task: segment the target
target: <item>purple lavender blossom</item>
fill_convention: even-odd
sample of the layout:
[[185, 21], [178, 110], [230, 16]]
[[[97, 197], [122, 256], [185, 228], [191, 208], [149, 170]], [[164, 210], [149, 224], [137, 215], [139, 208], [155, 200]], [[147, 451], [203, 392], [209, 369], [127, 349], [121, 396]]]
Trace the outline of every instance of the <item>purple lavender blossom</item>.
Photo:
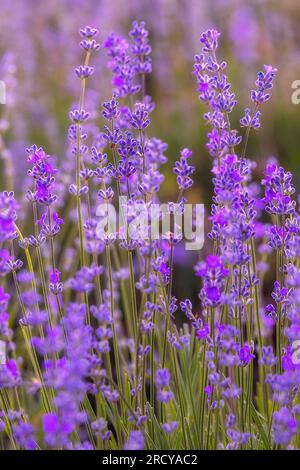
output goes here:
[[145, 442], [144, 437], [142, 432], [138, 430], [139, 431], [131, 431], [131, 432], [127, 441], [124, 446], [124, 450], [143, 450], [145, 445]]
[[277, 412], [274, 412], [274, 422], [273, 426], [274, 434], [274, 439], [275, 443], [285, 446], [291, 441], [293, 437], [297, 432], [298, 426], [298, 422], [293, 416], [288, 408], [284, 407]]

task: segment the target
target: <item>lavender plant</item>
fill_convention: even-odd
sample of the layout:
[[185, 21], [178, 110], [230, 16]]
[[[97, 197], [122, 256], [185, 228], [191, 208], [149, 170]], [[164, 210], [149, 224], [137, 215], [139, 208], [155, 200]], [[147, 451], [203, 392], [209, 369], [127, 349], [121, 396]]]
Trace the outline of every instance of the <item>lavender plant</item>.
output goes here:
[[[97, 29], [88, 26], [80, 30], [83, 61], [75, 70], [79, 98], [70, 111], [69, 154], [62, 168], [55, 168], [55, 160], [35, 144], [27, 150], [28, 175], [31, 181], [24, 200], [19, 205], [10, 189], [0, 192], [0, 235], [1, 251], [0, 324], [1, 346], [7, 354], [0, 368], [0, 443], [2, 449], [209, 449], [291, 449], [300, 447], [299, 418], [299, 362], [296, 348], [300, 332], [299, 288], [300, 222], [291, 175], [273, 161], [268, 163], [261, 185], [251, 179], [256, 164], [247, 158], [247, 145], [250, 134], [260, 128], [261, 108], [270, 96], [277, 70], [270, 65], [258, 74], [248, 107], [240, 120], [242, 131], [231, 128], [231, 114], [237, 102], [225, 71], [228, 65], [217, 57], [220, 32], [209, 30], [200, 35], [201, 53], [195, 56], [194, 72], [198, 85], [199, 98], [207, 108], [203, 118], [209, 127], [207, 148], [212, 160], [214, 194], [209, 219], [211, 225], [206, 243], [208, 253], [204, 258], [201, 251], [194, 273], [199, 279], [199, 302], [176, 297], [174, 286], [174, 254], [182, 241], [174, 226], [160, 237], [153, 237], [138, 220], [137, 206], [148, 213], [159, 202], [167, 144], [151, 135], [150, 125], [155, 106], [147, 92], [148, 77], [152, 69], [149, 34], [144, 23], [134, 22], [127, 38], [111, 33], [100, 45]], [[89, 108], [86, 93], [91, 76], [99, 72], [91, 65], [96, 54], [105, 54], [112, 77], [111, 94], [96, 114]], [[178, 189], [177, 199], [168, 205], [172, 216], [176, 205], [182, 215], [193, 181], [192, 153], [183, 141], [183, 149], [173, 169]], [[121, 224], [104, 231], [104, 207], [120, 200]], [[275, 263], [272, 303], [265, 305], [263, 293], [265, 274], [274, 257]]]

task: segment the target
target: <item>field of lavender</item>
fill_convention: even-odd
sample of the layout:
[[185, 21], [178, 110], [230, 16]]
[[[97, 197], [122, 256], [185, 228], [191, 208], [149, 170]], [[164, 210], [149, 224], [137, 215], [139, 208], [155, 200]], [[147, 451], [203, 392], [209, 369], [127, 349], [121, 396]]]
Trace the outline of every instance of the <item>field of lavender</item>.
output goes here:
[[[291, 100], [300, 52], [296, 25], [300, 12], [291, 1], [275, 6], [270, 0], [156, 1], [92, 1], [0, 1], [4, 13], [0, 19], [1, 82], [0, 131], [0, 450], [300, 450], [300, 222], [297, 162], [297, 106]], [[17, 30], [11, 33], [12, 17]]]

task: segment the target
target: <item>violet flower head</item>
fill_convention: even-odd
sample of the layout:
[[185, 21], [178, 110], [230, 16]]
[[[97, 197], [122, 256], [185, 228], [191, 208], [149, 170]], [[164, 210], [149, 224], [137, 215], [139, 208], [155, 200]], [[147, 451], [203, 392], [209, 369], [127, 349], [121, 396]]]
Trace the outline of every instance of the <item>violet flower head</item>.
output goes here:
[[192, 186], [193, 182], [193, 181], [190, 177], [196, 169], [194, 167], [188, 164], [188, 158], [190, 158], [192, 154], [192, 151], [186, 148], [181, 151], [181, 155], [180, 160], [176, 162], [173, 171], [177, 176], [177, 183], [180, 190], [184, 190], [187, 189]]
[[28, 450], [34, 450], [38, 447], [37, 446], [34, 434], [34, 429], [32, 425], [21, 420], [20, 419], [19, 423], [13, 426], [13, 435], [21, 449]]
[[199, 263], [195, 268], [197, 276], [201, 276], [203, 279], [203, 287], [200, 292], [199, 296], [205, 305], [210, 306], [214, 306], [219, 304], [225, 284], [225, 280], [229, 273], [224, 267], [220, 257], [215, 255], [209, 255], [206, 260], [206, 262]]
[[218, 38], [220, 35], [216, 30], [209, 30], [202, 34], [200, 41], [203, 44], [202, 53], [195, 56], [194, 71], [198, 83], [199, 99], [205, 103], [208, 107], [208, 111], [204, 115], [205, 120], [209, 123], [212, 129], [208, 134], [209, 141], [207, 145], [211, 156], [219, 158], [224, 152], [233, 151], [234, 147], [241, 142], [241, 137], [237, 135], [237, 131], [230, 128], [229, 121], [229, 116], [236, 104], [235, 94], [231, 90], [231, 84], [227, 82], [227, 77], [223, 72], [228, 65], [223, 61], [219, 62], [216, 55], [216, 51], [218, 47]]
[[91, 428], [94, 432], [97, 437], [101, 437], [100, 438], [103, 442], [107, 441], [110, 437], [111, 435], [111, 431], [109, 430], [107, 430], [107, 423], [105, 419], [101, 417], [100, 418], [96, 420], [91, 423]]
[[19, 206], [15, 200], [13, 192], [3, 191], [5, 192], [0, 192], [0, 241], [1, 243], [13, 238], [16, 230], [15, 227], [15, 221], [17, 217], [17, 210]]
[[85, 28], [80, 29], [79, 33], [83, 38], [87, 38], [90, 39], [98, 36], [99, 32], [97, 28], [94, 28], [90, 26], [86, 26]]
[[119, 109], [119, 104], [117, 99], [116, 96], [113, 96], [111, 100], [102, 104], [103, 109], [102, 114], [103, 117], [108, 120], [112, 120], [118, 118], [120, 112]]
[[271, 96], [269, 92], [273, 87], [273, 83], [277, 73], [277, 69], [272, 67], [271, 65], [264, 65], [264, 71], [260, 71], [257, 75], [257, 79], [255, 83], [257, 89], [251, 91], [251, 99], [256, 105], [261, 104], [267, 101]]
[[271, 96], [269, 91], [273, 88], [274, 81], [278, 70], [270, 65], [265, 65], [264, 68], [266, 70], [258, 72], [257, 79], [255, 83], [256, 89], [251, 91], [251, 100], [255, 105], [253, 111], [246, 107], [244, 115], [240, 120], [241, 127], [248, 128], [248, 133], [250, 129], [256, 130], [260, 128], [261, 112], [258, 110], [259, 106], [269, 100], [270, 96]]
[[277, 215], [286, 215], [293, 214], [295, 210], [296, 202], [292, 199], [295, 189], [292, 183], [292, 174], [289, 172], [285, 172], [283, 168], [279, 167], [275, 164], [269, 164], [266, 168], [265, 177], [262, 181], [262, 183], [265, 188], [265, 194], [264, 201], [266, 205], [266, 209], [269, 213]]
[[83, 79], [89, 78], [89, 77], [93, 75], [94, 71], [94, 67], [79, 65], [81, 66], [76, 67], [75, 69], [75, 73], [78, 78]]
[[204, 324], [202, 328], [197, 329], [196, 333], [197, 339], [201, 340], [204, 339], [208, 338], [210, 331], [209, 326], [208, 324]]
[[6, 361], [5, 365], [0, 366], [0, 387], [3, 388], [13, 388], [18, 386], [21, 385], [22, 381], [18, 367], [18, 366], [15, 360], [11, 359]]
[[36, 201], [40, 204], [46, 205], [48, 206], [52, 204], [56, 201], [57, 197], [53, 192], [55, 185], [55, 180], [54, 176], [57, 171], [52, 165], [50, 161], [50, 156], [46, 154], [42, 148], [38, 148], [34, 145], [26, 150], [28, 155], [27, 160], [32, 166], [28, 171], [28, 175], [34, 179], [34, 192], [30, 191], [27, 193], [27, 197], [31, 202]]
[[133, 65], [134, 71], [138, 74], [146, 74], [151, 73], [152, 69], [151, 60], [150, 53], [151, 55], [151, 48], [148, 37], [149, 33], [145, 27], [145, 22], [139, 22], [135, 21], [132, 25], [132, 29], [129, 33], [133, 43], [131, 49], [131, 51], [134, 57], [133, 61]]
[[146, 129], [149, 125], [150, 123], [150, 119], [148, 118], [149, 114], [144, 103], [136, 103], [134, 112], [131, 113], [131, 118], [130, 120], [132, 127], [141, 131]]
[[[268, 65], [257, 76], [251, 100], [239, 122], [245, 129], [244, 148], [238, 149], [242, 139], [230, 121], [238, 101], [230, 83], [227, 63], [220, 56], [220, 32], [209, 28], [200, 37], [200, 53], [195, 56], [194, 67], [199, 100], [205, 108], [204, 121], [207, 126], [207, 152], [211, 157], [213, 191], [207, 245], [204, 251], [186, 256], [184, 261], [195, 258], [196, 290], [180, 265], [182, 233], [176, 216], [191, 215], [192, 223], [200, 223], [194, 212], [185, 213], [185, 192], [193, 185], [192, 150], [183, 147], [172, 171], [176, 176], [176, 185], [161, 192], [163, 182], [173, 175], [163, 171], [168, 146], [164, 141], [151, 135], [150, 124], [156, 106], [148, 92], [157, 83], [147, 76], [152, 70], [150, 35], [144, 21], [135, 21], [127, 37], [111, 33], [100, 47], [97, 29], [90, 26], [80, 29], [80, 49], [84, 59], [69, 77], [80, 86], [80, 99], [69, 109], [68, 156], [57, 161], [64, 171], [55, 168], [55, 158], [36, 145], [27, 149], [28, 176], [31, 183], [21, 215], [13, 192], [0, 191], [0, 401], [4, 403], [0, 413], [0, 447], [32, 450], [41, 448], [71, 450], [172, 448], [250, 449], [299, 447], [300, 327], [300, 214], [291, 173], [273, 162], [268, 163], [262, 184], [253, 180], [253, 172], [261, 166], [245, 157], [249, 133], [261, 127], [261, 105], [269, 100], [277, 70]], [[49, 24], [49, 8], [42, 8], [36, 12], [43, 15], [24, 36], [24, 41], [9, 41], [14, 50], [30, 49], [33, 35], [40, 38], [39, 47], [51, 52], [51, 41], [67, 44], [64, 28], [59, 28], [54, 35], [44, 26]], [[99, 79], [89, 57], [105, 47], [109, 81], [101, 107], [97, 109]], [[10, 126], [7, 122], [17, 111], [9, 104], [0, 121], [0, 153], [5, 165], [10, 162], [10, 149], [6, 149], [2, 133], [10, 129], [6, 136], [9, 143], [14, 130], [24, 140], [22, 125]], [[161, 49], [154, 59], [159, 66], [169, 39], [169, 21], [151, 22], [154, 37], [161, 37]], [[62, 156], [63, 150], [55, 140], [56, 128], [46, 122], [47, 134], [37, 134]], [[104, 14], [104, 30], [108, 10], [100, 6], [90, 11], [89, 1], [78, 0], [80, 13]], [[58, 61], [77, 63], [78, 50], [68, 48], [55, 55]], [[186, 32], [197, 19], [193, 17], [193, 1], [189, 10], [181, 10]], [[34, 100], [37, 109], [34, 114], [42, 121], [46, 99]], [[177, 202], [160, 203], [169, 192], [177, 188]], [[244, 11], [243, 27], [249, 12], [252, 29], [256, 11], [250, 7]], [[38, 79], [33, 61], [29, 61], [25, 70]], [[120, 210], [107, 213], [108, 206], [118, 198]], [[20, 25], [27, 10], [15, 14], [16, 26]], [[51, 11], [51, 21], [63, 25], [57, 12]], [[236, 10], [241, 7], [237, 3], [231, 16], [236, 19]], [[50, 114], [54, 124], [59, 124], [54, 113]], [[269, 403], [274, 402], [274, 409], [270, 415]], [[63, 94], [70, 85], [66, 79]], [[112, 224], [106, 218], [116, 215]], [[163, 108], [160, 121], [167, 115]], [[264, 395], [257, 400], [257, 390]], [[180, 63], [180, 47], [176, 51]], [[85, 88], [92, 81], [93, 89]]]
[[239, 357], [241, 364], [242, 365], [244, 366], [249, 364], [255, 357], [256, 356], [252, 353], [252, 349], [248, 344], [244, 344], [239, 350]]
[[251, 114], [251, 109], [247, 108], [246, 107], [244, 116], [240, 119], [240, 123], [241, 127], [245, 127], [247, 128], [256, 130], [260, 128], [261, 123], [260, 125], [261, 112], [257, 110], [254, 114]]
[[110, 60], [108, 66], [113, 74], [112, 82], [116, 95], [123, 98], [130, 95], [134, 95], [140, 91], [141, 87], [140, 85], [135, 83], [135, 78], [136, 72], [129, 45], [126, 39], [113, 33], [111, 33], [105, 41], [103, 46], [107, 49]]
[[156, 371], [155, 383], [158, 388], [167, 387], [169, 386], [171, 377], [170, 373], [167, 368], [166, 370], [164, 367], [164, 369], [160, 369]]
[[210, 29], [204, 32], [203, 32], [200, 38], [200, 41], [203, 45], [203, 51], [206, 52], [210, 52], [215, 51], [218, 47], [218, 38], [220, 37], [220, 33], [216, 30]]

